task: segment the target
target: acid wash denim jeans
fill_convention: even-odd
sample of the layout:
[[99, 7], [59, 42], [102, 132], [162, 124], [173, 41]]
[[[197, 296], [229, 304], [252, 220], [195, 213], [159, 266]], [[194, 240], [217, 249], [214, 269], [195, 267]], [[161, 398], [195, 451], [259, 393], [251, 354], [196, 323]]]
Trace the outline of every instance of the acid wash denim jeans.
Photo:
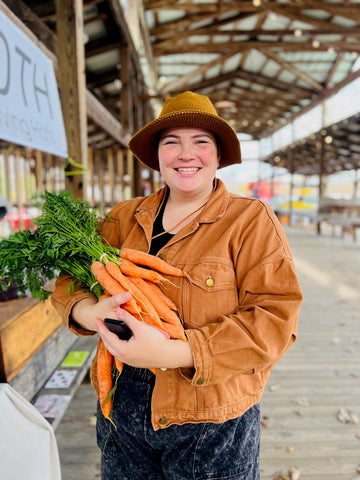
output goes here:
[[101, 469], [102, 480], [259, 480], [260, 410], [258, 404], [252, 407], [240, 417], [220, 424], [208, 423], [192, 423], [170, 426], [165, 429], [154, 431], [151, 424], [150, 415], [151, 397], [154, 381], [145, 382], [120, 375], [113, 399], [112, 418], [116, 428], [103, 416], [98, 403], [97, 426], [97, 443], [102, 452]]

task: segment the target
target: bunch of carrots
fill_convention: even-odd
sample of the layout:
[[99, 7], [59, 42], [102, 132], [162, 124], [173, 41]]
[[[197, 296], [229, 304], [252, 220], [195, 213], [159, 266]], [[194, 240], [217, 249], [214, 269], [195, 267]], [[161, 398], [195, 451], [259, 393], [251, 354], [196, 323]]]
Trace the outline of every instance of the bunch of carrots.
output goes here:
[[[90, 290], [98, 298], [115, 295], [120, 292], [129, 291], [133, 297], [124, 307], [139, 320], [154, 326], [166, 332], [170, 338], [185, 340], [184, 331], [175, 306], [158, 286], [173, 283], [164, 276], [184, 276], [182, 271], [171, 266], [159, 258], [139, 251], [126, 248], [118, 249], [107, 244], [101, 234], [101, 226], [106, 219], [101, 219], [85, 200], [73, 199], [71, 194], [64, 192], [57, 194], [46, 192], [43, 196], [42, 214], [34, 220], [35, 228], [18, 232], [0, 241], [0, 286], [6, 288], [15, 284], [23, 295], [30, 292], [33, 297], [45, 300], [51, 293], [47, 286], [49, 282], [60, 274], [69, 274], [73, 279], [71, 287], [80, 286], [86, 290]], [[101, 405], [105, 416], [110, 419], [111, 399], [114, 390], [111, 373], [115, 363], [120, 375], [123, 366], [115, 360], [100, 341], [98, 356], [98, 375], [101, 393]], [[7, 277], [7, 284], [2, 286], [1, 277]]]
[[[133, 295], [130, 300], [121, 306], [139, 320], [145, 322], [166, 332], [170, 338], [186, 340], [183, 327], [177, 312], [177, 307], [159, 287], [160, 284], [172, 283], [163, 274], [182, 277], [184, 273], [179, 269], [170, 265], [159, 258], [140, 251], [128, 248], [121, 248], [117, 261], [109, 260], [107, 255], [102, 256], [102, 260], [97, 260], [92, 263], [91, 269], [94, 276], [104, 289], [104, 293], [100, 298], [107, 298], [122, 292], [129, 292]], [[112, 395], [114, 391], [112, 371], [115, 365], [120, 375], [124, 365], [109, 353], [100, 339], [97, 360], [97, 374], [99, 382], [99, 399], [102, 411], [105, 417], [111, 421], [110, 416], [112, 405]], [[150, 370], [156, 374], [156, 370]]]

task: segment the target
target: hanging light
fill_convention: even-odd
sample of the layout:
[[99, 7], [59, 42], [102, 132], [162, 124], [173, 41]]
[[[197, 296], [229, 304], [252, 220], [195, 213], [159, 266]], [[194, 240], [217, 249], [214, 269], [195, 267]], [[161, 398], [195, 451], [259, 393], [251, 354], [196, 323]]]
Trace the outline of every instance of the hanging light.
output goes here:
[[319, 48], [320, 44], [321, 43], [317, 40], [313, 40], [312, 44], [313, 48]]
[[294, 32], [294, 36], [297, 37], [301, 37], [302, 35], [302, 30], [300, 29], [296, 29]]
[[324, 142], [327, 144], [331, 144], [333, 141], [333, 137], [331, 135], [327, 135], [324, 139]]

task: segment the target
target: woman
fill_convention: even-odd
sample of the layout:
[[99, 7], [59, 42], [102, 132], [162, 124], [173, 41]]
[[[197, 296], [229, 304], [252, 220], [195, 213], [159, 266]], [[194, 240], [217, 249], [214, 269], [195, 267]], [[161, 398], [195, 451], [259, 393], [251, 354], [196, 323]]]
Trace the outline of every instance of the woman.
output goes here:
[[[136, 198], [116, 204], [103, 227], [103, 235], [113, 247], [130, 247], [157, 255], [184, 271], [185, 278], [171, 278], [175, 285], [166, 289], [166, 293], [178, 306], [188, 341], [168, 339], [156, 329], [138, 321], [120, 306], [130, 298], [128, 292], [97, 303], [93, 296], [79, 291], [70, 296], [66, 294], [66, 279], [58, 280], [52, 300], [67, 325], [78, 334], [99, 333], [108, 350], [126, 365], [113, 394], [112, 426], [98, 410], [97, 437], [102, 453], [102, 479], [161, 480], [218, 479], [259, 480], [259, 433], [260, 429], [259, 402], [271, 368], [295, 341], [299, 306], [302, 298], [289, 246], [281, 227], [269, 206], [258, 200], [240, 197], [229, 193], [222, 182], [216, 178], [216, 169], [242, 161], [237, 134], [217, 113], [209, 99], [189, 91], [166, 100], [160, 116], [137, 132], [129, 142], [129, 147], [136, 157], [150, 168], [160, 171], [166, 185], [163, 189], [145, 198]], [[129, 341], [120, 340], [104, 326], [103, 318], [115, 315], [126, 323], [134, 333]], [[99, 389], [93, 367], [93, 385]], [[150, 366], [158, 369], [155, 377], [149, 370]]]

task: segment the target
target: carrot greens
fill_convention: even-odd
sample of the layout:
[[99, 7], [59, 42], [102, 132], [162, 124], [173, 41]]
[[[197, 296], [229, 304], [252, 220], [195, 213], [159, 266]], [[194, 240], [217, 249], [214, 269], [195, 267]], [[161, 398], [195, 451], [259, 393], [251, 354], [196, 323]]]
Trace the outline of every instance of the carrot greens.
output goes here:
[[[98, 260], [104, 253], [108, 255], [110, 259], [117, 261], [118, 250], [103, 243], [103, 239], [99, 230], [102, 221], [90, 207], [87, 202], [79, 199], [73, 200], [71, 195], [67, 193], [55, 194], [47, 192], [43, 195], [44, 202], [41, 215], [34, 220], [35, 228], [17, 232], [0, 242], [0, 278], [7, 278], [7, 284], [16, 285], [21, 293], [29, 291], [34, 298], [45, 299], [51, 294], [47, 286], [49, 281], [55, 278], [59, 274], [69, 274], [88, 290], [96, 281], [91, 271], [91, 265], [94, 260]], [[99, 298], [103, 291], [101, 285], [96, 285], [92, 291]]]

